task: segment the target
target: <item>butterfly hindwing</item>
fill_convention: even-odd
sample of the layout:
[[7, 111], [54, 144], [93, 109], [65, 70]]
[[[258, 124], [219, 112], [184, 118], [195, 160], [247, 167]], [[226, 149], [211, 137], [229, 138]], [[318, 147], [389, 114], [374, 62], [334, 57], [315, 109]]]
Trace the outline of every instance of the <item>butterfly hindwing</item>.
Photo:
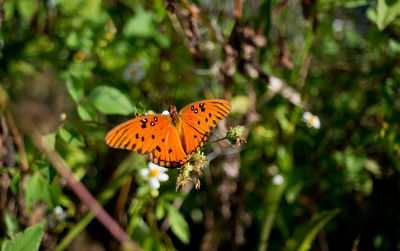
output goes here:
[[227, 116], [231, 109], [230, 103], [224, 100], [216, 99], [211, 100], [205, 100], [192, 103], [186, 106], [180, 110], [180, 114], [183, 120], [182, 125], [184, 137], [184, 149], [186, 153], [191, 154], [196, 151], [202, 146], [207, 139], [212, 130], [216, 127], [220, 120], [221, 120]]
[[176, 130], [172, 125], [165, 132], [165, 133], [162, 137], [158, 142], [153, 151], [149, 153], [150, 158], [152, 162], [158, 165], [166, 167], [178, 167], [184, 164], [187, 160], [187, 155], [183, 149], [180, 140], [179, 136]]

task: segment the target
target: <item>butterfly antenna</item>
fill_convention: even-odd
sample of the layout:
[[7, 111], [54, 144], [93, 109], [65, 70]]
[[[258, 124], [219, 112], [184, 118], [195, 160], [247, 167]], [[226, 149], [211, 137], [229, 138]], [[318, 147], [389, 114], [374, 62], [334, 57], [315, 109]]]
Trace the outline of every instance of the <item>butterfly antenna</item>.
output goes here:
[[[175, 104], [175, 102], [177, 91], [179, 87], [179, 82], [178, 80], [177, 86], [175, 90], [173, 101], [172, 105], [173, 104]], [[179, 73], [178, 77], [179, 81], [181, 79], [181, 75]]]

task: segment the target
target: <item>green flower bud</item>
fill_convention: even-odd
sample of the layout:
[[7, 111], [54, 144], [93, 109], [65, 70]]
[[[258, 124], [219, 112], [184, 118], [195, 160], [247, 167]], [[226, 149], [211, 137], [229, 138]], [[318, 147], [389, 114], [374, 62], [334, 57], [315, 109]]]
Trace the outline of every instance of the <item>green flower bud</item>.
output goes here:
[[247, 142], [245, 138], [242, 136], [244, 131], [244, 127], [242, 126], [237, 126], [235, 127], [231, 127], [228, 132], [227, 131], [226, 137], [234, 147], [239, 147], [242, 143], [246, 143]]

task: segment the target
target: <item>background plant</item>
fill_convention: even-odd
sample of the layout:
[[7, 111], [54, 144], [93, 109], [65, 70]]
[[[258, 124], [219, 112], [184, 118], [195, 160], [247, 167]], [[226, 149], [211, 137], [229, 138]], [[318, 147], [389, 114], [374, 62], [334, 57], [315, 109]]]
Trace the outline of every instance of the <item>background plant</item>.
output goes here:
[[[2, 249], [12, 248], [18, 238], [30, 240], [31, 245], [50, 250], [94, 246], [107, 250], [119, 248], [119, 242], [96, 220], [88, 204], [83, 202], [61, 170], [70, 170], [114, 219], [130, 239], [143, 249], [212, 249], [305, 250], [310, 248], [324, 250], [361, 249], [393, 250], [399, 248], [399, 160], [400, 150], [399, 127], [400, 1], [367, 0], [335, 1], [325, 0], [311, 1], [263, 0], [257, 1], [193, 1], [7, 0], [1, 2], [0, 61], [1, 147], [0, 192]], [[200, 190], [194, 190], [190, 184], [175, 193], [177, 170], [168, 171], [169, 179], [154, 191], [141, 173], [148, 167], [146, 157], [127, 152], [109, 149], [104, 142], [104, 136], [111, 127], [134, 116], [136, 112], [162, 112], [162, 103], [172, 103], [180, 107], [203, 98], [225, 98], [232, 102], [232, 112], [214, 133], [214, 140], [225, 137], [228, 127], [242, 125], [247, 142], [236, 149], [226, 141], [209, 144], [203, 149], [210, 163], [205, 167]], [[64, 160], [67, 168], [58, 168], [55, 155]]]

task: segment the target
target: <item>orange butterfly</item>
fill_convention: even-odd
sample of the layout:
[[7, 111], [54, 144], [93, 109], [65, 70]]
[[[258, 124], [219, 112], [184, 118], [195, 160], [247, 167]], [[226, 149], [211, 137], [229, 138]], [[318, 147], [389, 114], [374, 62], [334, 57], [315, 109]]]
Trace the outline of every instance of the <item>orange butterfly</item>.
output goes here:
[[108, 133], [105, 138], [106, 143], [113, 148], [127, 149], [142, 154], [149, 154], [151, 161], [158, 165], [166, 167], [180, 167], [188, 161], [188, 156], [199, 150], [207, 139], [210, 134], [212, 129], [215, 128], [219, 121], [226, 117], [231, 109], [230, 103], [224, 100], [217, 99], [194, 102], [186, 106], [178, 112], [175, 106], [169, 105], [169, 115], [156, 114], [139, 117], [120, 124], [110, 131]]

